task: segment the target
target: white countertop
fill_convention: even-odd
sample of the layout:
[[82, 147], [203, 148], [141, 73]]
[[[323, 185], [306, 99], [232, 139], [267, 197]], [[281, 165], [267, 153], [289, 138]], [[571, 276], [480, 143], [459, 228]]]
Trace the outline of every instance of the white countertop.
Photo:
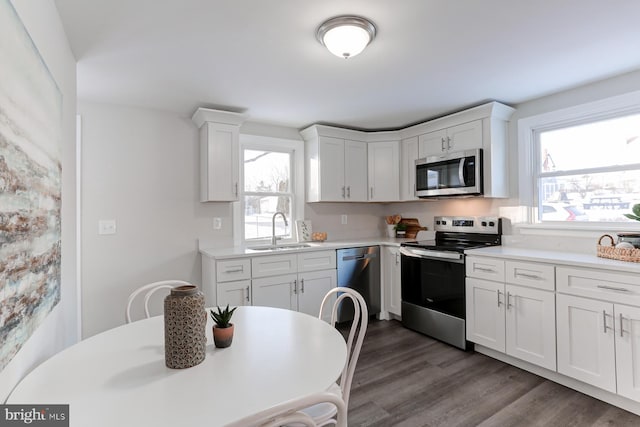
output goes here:
[[209, 248], [200, 249], [200, 253], [209, 257], [219, 259], [230, 258], [242, 256], [261, 256], [279, 254], [284, 254], [332, 249], [369, 246], [395, 246], [399, 247], [401, 243], [409, 241], [415, 241], [416, 239], [380, 237], [373, 237], [369, 238], [353, 239], [343, 241], [307, 242], [299, 242], [299, 244], [308, 244], [310, 247], [284, 250], [267, 250], [257, 251], [245, 246], [225, 248]]
[[640, 263], [612, 260], [598, 257], [594, 254], [577, 253], [535, 249], [505, 246], [495, 246], [493, 247], [466, 250], [465, 254], [473, 256], [484, 256], [513, 259], [527, 261], [540, 262], [565, 265], [613, 270], [623, 272], [640, 274]]

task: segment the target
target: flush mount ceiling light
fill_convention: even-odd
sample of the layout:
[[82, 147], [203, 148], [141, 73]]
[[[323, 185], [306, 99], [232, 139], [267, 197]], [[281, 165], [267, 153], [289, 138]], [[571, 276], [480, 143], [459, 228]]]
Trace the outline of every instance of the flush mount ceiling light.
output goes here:
[[366, 19], [358, 16], [338, 16], [325, 21], [317, 30], [316, 37], [320, 43], [326, 47], [330, 52], [339, 57], [347, 59], [357, 55], [362, 52], [367, 45], [375, 38], [376, 32], [376, 28], [373, 23]]

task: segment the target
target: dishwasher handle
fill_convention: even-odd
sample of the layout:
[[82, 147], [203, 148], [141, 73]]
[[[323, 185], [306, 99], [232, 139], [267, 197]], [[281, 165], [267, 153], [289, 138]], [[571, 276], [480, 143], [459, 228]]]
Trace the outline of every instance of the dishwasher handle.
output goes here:
[[375, 258], [378, 256], [374, 253], [367, 253], [369, 254], [349, 255], [343, 256], [342, 259], [344, 261], [359, 260]]

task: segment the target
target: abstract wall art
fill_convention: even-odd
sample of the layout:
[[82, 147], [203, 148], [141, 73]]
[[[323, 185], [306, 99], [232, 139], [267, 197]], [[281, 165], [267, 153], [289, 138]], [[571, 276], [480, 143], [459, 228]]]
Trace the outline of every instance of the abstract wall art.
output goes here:
[[0, 372], [7, 365], [60, 300], [61, 296], [61, 187], [62, 95], [50, 72], [9, 0], [0, 0]]

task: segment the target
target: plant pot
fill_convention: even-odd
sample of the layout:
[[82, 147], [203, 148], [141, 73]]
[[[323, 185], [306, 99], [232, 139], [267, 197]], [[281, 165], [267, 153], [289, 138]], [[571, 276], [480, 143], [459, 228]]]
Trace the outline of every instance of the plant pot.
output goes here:
[[217, 348], [225, 348], [230, 346], [233, 340], [234, 326], [232, 323], [229, 327], [224, 328], [213, 326], [213, 331], [214, 343]]

